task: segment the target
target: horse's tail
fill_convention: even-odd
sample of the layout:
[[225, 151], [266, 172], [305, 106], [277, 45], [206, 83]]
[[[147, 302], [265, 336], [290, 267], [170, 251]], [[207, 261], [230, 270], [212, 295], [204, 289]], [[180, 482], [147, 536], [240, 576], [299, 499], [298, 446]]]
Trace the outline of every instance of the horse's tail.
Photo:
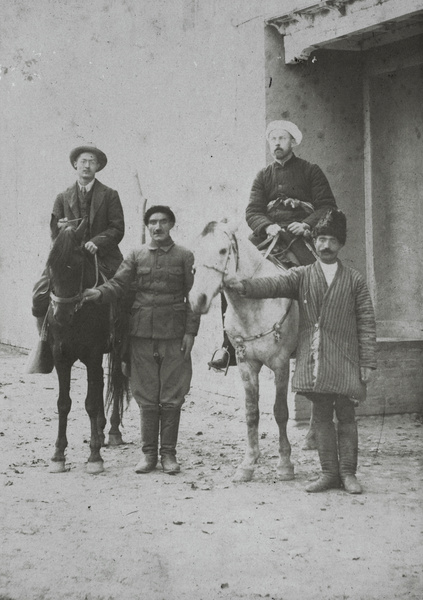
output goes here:
[[129, 404], [130, 396], [129, 379], [122, 369], [122, 364], [125, 359], [125, 349], [127, 345], [127, 335], [125, 319], [125, 315], [122, 311], [122, 307], [119, 302], [116, 311], [109, 342], [110, 350], [108, 357], [108, 378], [105, 405], [107, 412], [111, 406], [118, 407], [120, 419], [122, 420], [123, 413]]

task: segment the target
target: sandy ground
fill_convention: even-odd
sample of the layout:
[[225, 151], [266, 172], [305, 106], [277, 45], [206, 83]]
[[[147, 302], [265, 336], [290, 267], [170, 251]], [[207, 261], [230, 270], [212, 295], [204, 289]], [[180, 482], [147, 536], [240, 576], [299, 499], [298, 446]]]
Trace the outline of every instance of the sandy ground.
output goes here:
[[0, 346], [0, 457], [1, 513], [0, 600], [218, 600], [222, 599], [327, 600], [419, 599], [423, 597], [422, 558], [423, 521], [422, 424], [418, 415], [361, 418], [359, 422], [360, 451], [358, 475], [365, 489], [362, 496], [352, 496], [337, 490], [311, 496], [303, 491], [307, 481], [318, 473], [318, 454], [301, 450], [307, 424], [288, 423], [297, 479], [285, 483], [276, 479], [277, 431], [270, 397], [261, 402], [261, 458], [252, 483], [233, 485], [232, 476], [243, 455], [246, 431], [241, 390], [234, 370], [226, 377], [199, 369], [183, 411], [178, 452], [183, 471], [177, 476], [165, 475], [159, 470], [147, 475], [136, 475], [133, 469], [140, 455], [138, 409], [133, 402], [124, 417], [124, 447], [103, 449], [106, 471], [95, 477], [84, 472], [88, 451], [89, 422], [84, 409], [85, 375], [83, 369], [74, 369], [73, 403], [68, 430], [68, 473], [50, 474], [49, 465], [56, 435], [56, 375], [24, 375], [25, 355], [10, 347]]

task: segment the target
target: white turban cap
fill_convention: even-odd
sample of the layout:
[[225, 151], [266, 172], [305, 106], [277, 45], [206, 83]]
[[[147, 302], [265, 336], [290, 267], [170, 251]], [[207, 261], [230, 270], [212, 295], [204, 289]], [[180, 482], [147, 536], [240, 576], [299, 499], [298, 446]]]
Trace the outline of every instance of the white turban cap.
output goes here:
[[268, 140], [271, 132], [274, 130], [284, 130], [288, 132], [292, 136], [294, 141], [294, 145], [296, 146], [300, 144], [302, 140], [302, 134], [298, 127], [293, 123], [289, 121], [283, 120], [276, 120], [269, 123], [266, 129], [266, 139]]

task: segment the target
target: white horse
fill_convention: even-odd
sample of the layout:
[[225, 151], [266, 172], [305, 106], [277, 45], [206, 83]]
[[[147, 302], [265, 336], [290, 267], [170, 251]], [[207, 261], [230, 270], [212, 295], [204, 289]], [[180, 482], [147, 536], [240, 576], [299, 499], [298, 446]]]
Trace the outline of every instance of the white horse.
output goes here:
[[288, 480], [294, 479], [294, 467], [290, 460], [291, 448], [286, 432], [288, 416], [287, 396], [290, 357], [297, 346], [298, 324], [298, 302], [283, 298], [269, 299], [248, 299], [224, 287], [225, 278], [235, 275], [242, 279], [280, 275], [280, 269], [270, 261], [265, 259], [251, 242], [236, 235], [235, 230], [226, 223], [210, 222], [196, 241], [194, 285], [190, 292], [190, 304], [195, 312], [205, 314], [209, 311], [213, 298], [223, 290], [228, 303], [225, 319], [225, 329], [236, 350], [238, 366], [245, 390], [246, 419], [248, 434], [246, 453], [234, 476], [235, 482], [246, 482], [252, 479], [256, 462], [259, 457], [259, 372], [264, 364], [274, 372], [276, 392], [274, 407], [274, 416], [279, 429], [279, 461], [277, 465], [279, 479]]

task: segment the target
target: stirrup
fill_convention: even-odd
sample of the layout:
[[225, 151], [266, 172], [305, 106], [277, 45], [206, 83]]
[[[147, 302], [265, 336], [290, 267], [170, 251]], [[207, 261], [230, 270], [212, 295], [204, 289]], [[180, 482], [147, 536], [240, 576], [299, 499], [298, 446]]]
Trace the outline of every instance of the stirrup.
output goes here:
[[[230, 354], [228, 350], [226, 348], [222, 347], [223, 348], [216, 349], [213, 354], [211, 359], [208, 363], [209, 370], [212, 369], [216, 372], [224, 372], [225, 377], [226, 376], [230, 365]], [[223, 352], [225, 356], [220, 360], [224, 361], [226, 358], [226, 365], [222, 366], [223, 367], [213, 365], [214, 359], [217, 352]]]

